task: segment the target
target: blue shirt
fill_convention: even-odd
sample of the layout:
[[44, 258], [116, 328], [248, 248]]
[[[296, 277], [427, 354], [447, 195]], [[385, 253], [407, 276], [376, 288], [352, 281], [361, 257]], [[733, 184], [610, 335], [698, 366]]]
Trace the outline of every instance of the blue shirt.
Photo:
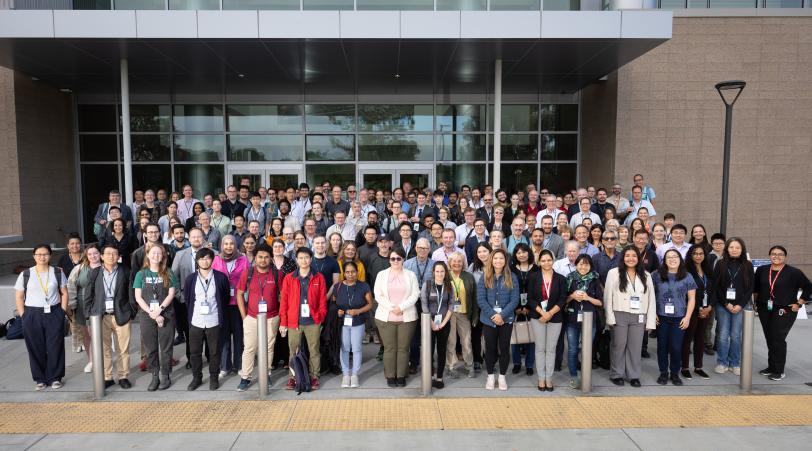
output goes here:
[[480, 322], [491, 327], [496, 327], [491, 320], [492, 316], [497, 313], [494, 309], [496, 307], [501, 308], [501, 315], [506, 324], [510, 324], [514, 321], [515, 311], [519, 303], [519, 284], [517, 276], [505, 268], [505, 271], [509, 274], [512, 279], [512, 284], [513, 288], [507, 288], [504, 283], [504, 276], [499, 276], [496, 280], [493, 287], [487, 289], [484, 284], [485, 280], [484, 274], [477, 282], [477, 302], [480, 308]]
[[[668, 274], [667, 280], [662, 280], [658, 271], [652, 275], [656, 293], [657, 315], [665, 317], [673, 317], [680, 318], [686, 315], [688, 302], [687, 295], [690, 290], [696, 290], [697, 286], [692, 276], [688, 273], [682, 280], [676, 280], [675, 274]], [[665, 307], [668, 302], [674, 304], [674, 314], [665, 314]]]

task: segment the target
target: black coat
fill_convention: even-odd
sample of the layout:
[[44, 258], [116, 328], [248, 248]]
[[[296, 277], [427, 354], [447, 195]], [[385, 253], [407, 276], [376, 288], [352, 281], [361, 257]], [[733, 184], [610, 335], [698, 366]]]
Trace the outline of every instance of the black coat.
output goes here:
[[[114, 301], [114, 314], [116, 322], [120, 326], [125, 325], [135, 317], [136, 311], [134, 300], [131, 296], [132, 290], [130, 290], [130, 271], [125, 265], [118, 265], [118, 273], [116, 277]], [[84, 291], [84, 312], [86, 317], [105, 314], [105, 300], [106, 294], [102, 271], [104, 267], [100, 266], [91, 270], [90, 276], [90, 284]]]

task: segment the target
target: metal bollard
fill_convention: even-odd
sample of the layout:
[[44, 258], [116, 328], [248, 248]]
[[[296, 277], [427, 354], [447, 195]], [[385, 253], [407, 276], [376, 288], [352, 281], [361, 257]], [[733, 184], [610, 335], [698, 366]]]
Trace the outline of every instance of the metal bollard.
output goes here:
[[260, 398], [266, 397], [268, 393], [268, 348], [267, 339], [268, 335], [267, 324], [267, 313], [257, 313], [258, 331], [258, 378], [259, 394]]
[[431, 315], [428, 313], [421, 313], [421, 320], [420, 328], [421, 338], [420, 361], [421, 368], [422, 396], [429, 396], [431, 392], [432, 356], [431, 341]]
[[592, 345], [593, 341], [592, 334], [594, 312], [586, 311], [583, 314], [581, 337], [581, 369], [582, 373], [581, 384], [581, 389], [582, 393], [588, 393], [591, 391], [592, 361]]
[[102, 320], [100, 315], [91, 315], [90, 320], [91, 346], [92, 354], [92, 374], [94, 390], [94, 398], [99, 401], [105, 396], [103, 351], [102, 338]]
[[753, 352], [754, 326], [754, 321], [755, 313], [752, 307], [747, 307], [743, 312], [742, 348], [740, 374], [740, 387], [742, 391], [750, 392], [752, 388], [752, 374]]

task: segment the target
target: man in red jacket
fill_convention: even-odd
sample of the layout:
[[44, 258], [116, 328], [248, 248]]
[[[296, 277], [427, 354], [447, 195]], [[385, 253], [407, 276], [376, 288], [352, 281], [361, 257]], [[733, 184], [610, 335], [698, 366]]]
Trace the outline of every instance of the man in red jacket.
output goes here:
[[[306, 247], [300, 247], [296, 253], [296, 258], [298, 270], [286, 275], [282, 283], [280, 307], [280, 323], [279, 332], [283, 337], [290, 331], [288, 342], [291, 356], [293, 356], [300, 345], [302, 333], [304, 334], [308, 344], [310, 357], [309, 361], [311, 388], [315, 390], [319, 388], [318, 373], [321, 365], [319, 348], [320, 342], [321, 325], [326, 315], [326, 287], [324, 278], [319, 272], [311, 271], [312, 251]], [[286, 389], [293, 389], [296, 381], [290, 376]]]

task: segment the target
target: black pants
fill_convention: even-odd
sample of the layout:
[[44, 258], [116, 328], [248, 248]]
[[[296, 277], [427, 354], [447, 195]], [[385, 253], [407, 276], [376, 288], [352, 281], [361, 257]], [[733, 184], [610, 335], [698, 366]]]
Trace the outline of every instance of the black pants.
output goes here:
[[568, 316], [565, 311], [562, 317], [562, 328], [557, 341], [554, 368], [561, 369], [564, 356], [564, 339], [566, 335], [566, 331], [568, 322], [567, 318]]
[[138, 314], [139, 318], [140, 332], [141, 338], [146, 355], [146, 360], [148, 364], [149, 372], [154, 375], [162, 374], [169, 375], [172, 367], [170, 362], [172, 357], [174, 334], [175, 332], [173, 323], [170, 321], [166, 322], [163, 327], [157, 327], [157, 323], [143, 311]]
[[[409, 366], [413, 368], [418, 368], [420, 361], [420, 352], [421, 332], [421, 328], [417, 327], [413, 335], [412, 340], [410, 344], [409, 361]], [[434, 339], [434, 334], [432, 334], [432, 339]]]
[[[221, 363], [221, 369], [225, 371], [239, 371], [242, 367], [242, 355], [244, 348], [243, 322], [237, 305], [229, 305], [224, 312], [224, 317], [225, 323], [221, 326], [219, 347]], [[268, 363], [273, 365], [273, 362]]]
[[[432, 331], [431, 344], [432, 352], [436, 349], [437, 355], [437, 366], [435, 371], [437, 379], [442, 379], [446, 361], [447, 344], [450, 333], [451, 326], [449, 321], [445, 326], [438, 331]], [[420, 334], [416, 333], [413, 335], [417, 336]]]
[[[204, 329], [194, 326], [190, 326], [189, 337], [187, 343], [190, 349], [190, 361], [193, 377], [197, 379], [202, 379], [202, 365], [203, 343], [204, 337], [208, 343], [218, 343], [220, 328], [219, 326]], [[218, 376], [220, 369], [220, 358], [218, 346], [209, 346], [209, 359], [208, 363], [210, 375]]]
[[189, 330], [188, 309], [185, 303], [178, 302], [174, 302], [173, 306], [175, 313], [175, 318], [177, 333], [185, 338], [185, 351], [188, 362], [191, 362], [190, 357]]
[[495, 367], [498, 357], [499, 365], [499, 372], [502, 376], [506, 374], [510, 360], [510, 341], [512, 330], [512, 324], [505, 324], [501, 326], [492, 327], [487, 325], [483, 325], [483, 333], [485, 341], [485, 360], [486, 370], [488, 374], [494, 374]]
[[22, 321], [24, 332], [24, 338], [29, 358], [30, 368], [33, 380], [37, 383], [43, 383], [49, 385], [63, 378], [65, 374], [65, 363], [64, 324], [65, 314], [60, 305], [51, 306], [51, 312], [46, 314], [43, 308], [25, 307]]
[[[476, 325], [472, 325], [471, 330], [471, 344], [472, 348], [473, 360], [476, 363], [483, 364], [482, 334], [483, 329], [483, 325], [479, 319], [480, 318], [476, 318]], [[458, 344], [462, 341], [458, 340]]]
[[759, 317], [765, 337], [768, 348], [768, 367], [773, 373], [782, 374], [785, 368], [787, 347], [786, 338], [794, 323], [797, 317], [797, 312], [792, 312], [790, 308], [784, 309], [779, 309], [776, 307], [771, 311], [767, 311], [766, 304], [763, 305], [759, 304], [758, 309]]

